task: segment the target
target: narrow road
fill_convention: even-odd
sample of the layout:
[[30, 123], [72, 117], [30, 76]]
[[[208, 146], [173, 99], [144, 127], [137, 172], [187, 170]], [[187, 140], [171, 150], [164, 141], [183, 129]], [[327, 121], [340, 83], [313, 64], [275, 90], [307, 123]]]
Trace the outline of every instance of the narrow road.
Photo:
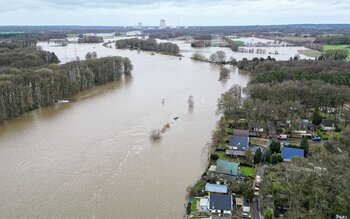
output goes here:
[[[259, 165], [256, 176], [257, 175], [259, 175], [261, 177], [261, 181], [263, 181], [264, 173], [266, 164], [265, 166], [265, 164], [269, 149], [269, 147], [272, 141], [276, 141], [277, 139], [277, 137], [275, 129], [275, 125], [273, 121], [272, 121], [270, 122], [269, 123], [269, 132], [270, 140], [267, 147], [264, 149], [262, 159], [260, 164]], [[259, 191], [259, 195], [254, 197], [253, 202], [253, 218], [258, 219], [264, 219], [264, 217], [261, 213], [263, 209], [261, 208], [263, 207], [262, 202], [262, 196]], [[253, 186], [255, 187], [255, 180]]]

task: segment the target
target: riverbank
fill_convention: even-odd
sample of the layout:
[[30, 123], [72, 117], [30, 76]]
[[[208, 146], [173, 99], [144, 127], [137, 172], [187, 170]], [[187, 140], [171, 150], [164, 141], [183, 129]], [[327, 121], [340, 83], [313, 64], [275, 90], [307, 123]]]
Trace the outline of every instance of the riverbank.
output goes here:
[[23, 68], [8, 68], [2, 71], [0, 87], [0, 122], [17, 116], [21, 114], [43, 106], [47, 106], [59, 100], [66, 99], [78, 92], [96, 85], [100, 85], [115, 80], [119, 80], [122, 75], [130, 75], [133, 68], [131, 62], [128, 58], [118, 57], [105, 57], [107, 58], [94, 59], [83, 61], [77, 61], [68, 63], [61, 65], [44, 65], [39, 67]]
[[[294, 218], [315, 216], [319, 218], [325, 218], [334, 215], [346, 215], [349, 208], [343, 201], [336, 201], [326, 198], [329, 183], [336, 177], [349, 178], [345, 173], [349, 166], [340, 164], [348, 161], [349, 141], [348, 135], [350, 130], [347, 122], [349, 118], [349, 109], [342, 109], [349, 101], [350, 94], [349, 84], [342, 80], [333, 80], [343, 73], [349, 63], [345, 61], [298, 61], [280, 62], [273, 60], [264, 60], [257, 59], [250, 61], [243, 61], [237, 64], [243, 69], [250, 70], [254, 78], [245, 89], [244, 96], [242, 87], [235, 86], [221, 96], [218, 102], [218, 112], [223, 115], [212, 137], [213, 142], [209, 151], [209, 164], [205, 172], [193, 188], [189, 189], [190, 196], [187, 211], [188, 215], [193, 218], [214, 216], [239, 217], [250, 217], [253, 213], [255, 218], [260, 218], [262, 213], [268, 218], [281, 216]], [[334, 191], [338, 197], [348, 197], [349, 191], [344, 190], [346, 180], [342, 180]], [[332, 104], [332, 109], [328, 108], [329, 102], [321, 97], [325, 95], [321, 92], [327, 86], [329, 90], [328, 95], [332, 94], [332, 99], [337, 101]], [[325, 202], [333, 208], [323, 208], [313, 203]], [[315, 188], [320, 192], [316, 194], [309, 192]], [[297, 76], [295, 72], [303, 72], [303, 76]], [[343, 174], [336, 173], [340, 168]], [[314, 81], [319, 76], [319, 82]]]

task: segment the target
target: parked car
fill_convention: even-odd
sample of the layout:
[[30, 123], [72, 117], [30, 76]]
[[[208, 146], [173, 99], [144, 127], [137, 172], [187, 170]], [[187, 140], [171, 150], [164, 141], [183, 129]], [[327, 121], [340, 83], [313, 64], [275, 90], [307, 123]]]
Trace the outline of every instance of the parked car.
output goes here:
[[287, 135], [283, 134], [280, 134], [278, 137], [279, 140], [287, 140]]
[[316, 136], [312, 138], [312, 141], [316, 142], [320, 142], [321, 141], [321, 137], [320, 136]]

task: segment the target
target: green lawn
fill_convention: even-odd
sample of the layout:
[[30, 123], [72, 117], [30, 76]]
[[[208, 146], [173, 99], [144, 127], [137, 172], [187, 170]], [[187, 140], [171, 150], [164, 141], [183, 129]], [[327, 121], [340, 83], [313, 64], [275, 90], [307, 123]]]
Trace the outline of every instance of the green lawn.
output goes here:
[[233, 129], [231, 128], [226, 127], [225, 129], [224, 127], [224, 131], [229, 134], [232, 134], [233, 133]]
[[67, 37], [79, 37], [79, 34], [67, 34]]
[[252, 167], [241, 166], [240, 169], [241, 175], [248, 176], [254, 176], [254, 170], [256, 170]]
[[227, 154], [223, 151], [215, 151], [214, 154], [217, 154], [219, 157], [219, 159], [224, 160], [226, 160], [232, 162], [240, 163], [240, 160], [236, 158], [232, 158], [226, 155]]
[[255, 145], [263, 146], [267, 146], [267, 145], [269, 141], [267, 139], [259, 138], [249, 138], [249, 140], [250, 144]]
[[193, 212], [197, 211], [197, 204], [198, 200], [194, 198], [193, 200], [192, 198], [191, 207], [191, 212]]
[[219, 159], [224, 160], [229, 160], [229, 158], [224, 151], [217, 151], [213, 154], [217, 154], [219, 158]]
[[199, 195], [204, 188], [206, 183], [204, 180], [199, 180], [194, 186], [192, 190], [193, 190], [193, 194], [194, 198], [195, 196], [199, 196]]
[[233, 40], [233, 43], [238, 46], [243, 46], [246, 44], [242, 41], [238, 40]]
[[348, 50], [348, 59], [350, 59], [350, 49], [348, 45], [324, 45], [323, 48], [325, 51], [330, 50], [335, 50], [344, 49]]

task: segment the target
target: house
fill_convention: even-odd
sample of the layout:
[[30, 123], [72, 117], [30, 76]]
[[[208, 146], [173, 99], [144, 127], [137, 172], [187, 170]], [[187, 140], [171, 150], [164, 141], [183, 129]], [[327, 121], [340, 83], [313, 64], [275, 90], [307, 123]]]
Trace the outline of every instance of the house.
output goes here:
[[207, 196], [205, 197], [201, 197], [200, 200], [199, 205], [199, 209], [197, 210], [202, 211], [208, 211], [209, 209], [209, 197]]
[[227, 185], [223, 185], [217, 184], [206, 183], [205, 187], [205, 191], [209, 193], [221, 193], [226, 194], [228, 192], [228, 188]]
[[336, 129], [335, 126], [336, 122], [332, 120], [324, 120], [326, 119], [322, 120], [321, 124], [320, 124], [322, 129], [326, 131], [334, 131]]
[[231, 162], [224, 160], [220, 160], [219, 158], [216, 165], [211, 165], [207, 172], [207, 177], [212, 179], [215, 180], [223, 180], [232, 181], [238, 174], [238, 163]]
[[245, 130], [235, 129], [233, 131], [233, 135], [236, 136], [249, 137], [249, 130]]
[[236, 157], [244, 157], [246, 152], [246, 151], [233, 150], [227, 149], [225, 152], [225, 153], [227, 156]]
[[314, 126], [311, 121], [310, 121], [307, 119], [303, 119], [300, 121], [299, 128], [303, 130], [307, 130], [314, 131]]
[[232, 176], [237, 176], [238, 174], [238, 163], [226, 161], [227, 160], [219, 160], [221, 159], [217, 160], [216, 171], [216, 172], [227, 175]]
[[294, 148], [283, 146], [282, 149], [282, 153], [283, 161], [291, 161], [292, 157], [304, 157], [304, 150], [302, 150], [304, 149]]
[[[229, 145], [228, 144], [229, 149], [234, 150], [246, 151], [249, 145], [249, 138], [250, 137], [244, 136], [239, 136], [233, 135], [235, 136], [231, 136], [230, 140]], [[249, 132], [248, 131], [248, 136], [249, 136]]]
[[218, 194], [211, 194], [209, 197], [209, 210], [213, 213], [226, 214], [231, 215], [233, 210], [233, 204], [232, 195]]
[[225, 152], [227, 156], [236, 157], [245, 157], [248, 149], [253, 155], [257, 152], [258, 146], [254, 146], [256, 145], [249, 147], [248, 146], [247, 150], [244, 150], [245, 151], [237, 150], [227, 149]]

